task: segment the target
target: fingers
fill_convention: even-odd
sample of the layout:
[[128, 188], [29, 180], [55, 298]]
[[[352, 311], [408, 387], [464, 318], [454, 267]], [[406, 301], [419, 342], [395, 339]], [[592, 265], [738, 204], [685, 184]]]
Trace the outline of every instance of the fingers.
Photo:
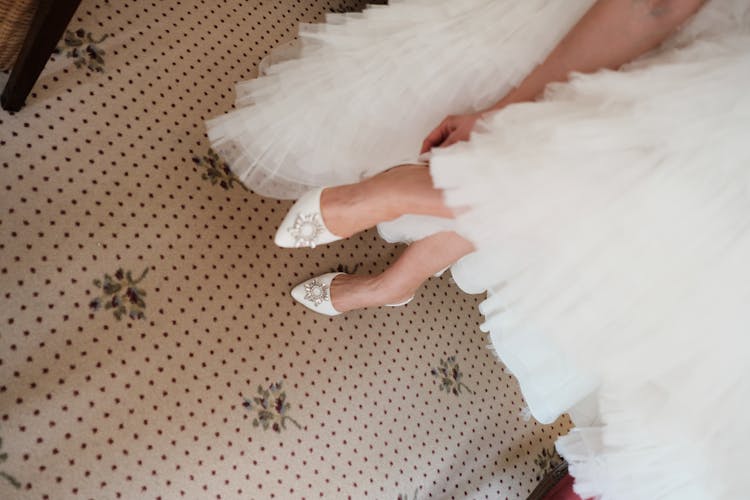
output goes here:
[[423, 142], [420, 154], [430, 151], [434, 147], [439, 146], [443, 141], [450, 133], [445, 126], [441, 125], [432, 131]]
[[451, 146], [453, 144], [466, 140], [466, 139], [460, 130], [456, 129], [446, 138], [444, 139], [440, 145], [443, 148]]
[[441, 124], [432, 131], [423, 142], [420, 154], [430, 151], [432, 148], [441, 146], [444, 140], [450, 136], [454, 129], [451, 125], [451, 116], [442, 121]]

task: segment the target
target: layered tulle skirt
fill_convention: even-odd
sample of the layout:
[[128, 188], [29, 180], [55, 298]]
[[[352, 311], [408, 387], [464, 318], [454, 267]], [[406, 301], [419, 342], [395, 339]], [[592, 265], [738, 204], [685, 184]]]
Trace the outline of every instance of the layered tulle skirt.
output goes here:
[[[576, 428], [558, 442], [583, 495], [611, 498], [742, 498], [742, 459], [750, 441], [744, 419], [750, 409], [750, 101], [750, 7], [742, 0], [715, 0], [663, 47], [620, 70], [573, 76], [569, 83], [553, 85], [539, 102], [510, 106], [479, 123], [470, 141], [431, 153], [431, 175], [450, 206], [467, 208], [455, 220], [408, 216], [380, 226], [381, 235], [392, 241], [411, 241], [442, 230], [456, 230], [478, 248], [452, 268], [454, 279], [468, 292], [488, 292], [481, 309], [493, 348], [518, 379], [532, 414], [544, 423], [593, 400], [597, 406], [596, 426], [578, 418]], [[481, 108], [498, 99], [540, 61], [593, 2], [406, 1], [353, 16], [333, 18], [334, 24], [305, 32], [295, 58], [268, 67], [268, 76], [240, 86], [239, 110], [209, 122], [209, 136], [243, 181], [262, 194], [291, 198], [309, 186], [345, 183], [415, 157], [422, 139], [444, 116]]]
[[593, 0], [553, 2], [546, 0], [503, 1], [491, 0], [401, 0], [386, 6], [372, 6], [363, 13], [330, 14], [326, 23], [300, 26], [300, 43], [282, 48], [260, 78], [237, 84], [237, 110], [208, 121], [208, 134], [214, 148], [226, 158], [240, 179], [259, 194], [279, 198], [295, 198], [312, 187], [355, 181], [416, 157], [425, 135], [448, 114], [483, 109], [495, 102], [539, 63], [591, 4]]

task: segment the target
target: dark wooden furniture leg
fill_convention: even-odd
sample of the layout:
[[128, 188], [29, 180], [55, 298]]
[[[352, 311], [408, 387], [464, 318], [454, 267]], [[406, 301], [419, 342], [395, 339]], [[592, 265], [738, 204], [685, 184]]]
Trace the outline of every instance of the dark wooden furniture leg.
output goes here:
[[78, 7], [80, 0], [41, 0], [21, 50], [12, 70], [0, 100], [3, 109], [10, 111], [18, 111], [23, 106], [28, 95]]

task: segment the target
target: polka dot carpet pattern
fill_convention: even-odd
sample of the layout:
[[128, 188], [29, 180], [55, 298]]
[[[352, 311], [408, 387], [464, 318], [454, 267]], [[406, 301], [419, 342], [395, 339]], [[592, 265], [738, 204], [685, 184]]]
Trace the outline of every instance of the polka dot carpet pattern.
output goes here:
[[22, 112], [0, 115], [0, 153], [3, 196], [0, 200], [0, 499], [215, 498], [526, 498], [548, 463], [553, 439], [569, 427], [567, 418], [545, 427], [524, 419], [524, 405], [515, 381], [495, 358], [479, 328], [478, 297], [463, 295], [447, 277], [431, 279], [405, 308], [365, 310], [333, 318], [318, 316], [293, 302], [288, 290], [303, 279], [341, 267], [363, 273], [378, 273], [402, 251], [379, 240], [373, 231], [312, 251], [275, 248], [271, 238], [290, 203], [262, 198], [246, 190], [208, 148], [203, 121], [232, 107], [234, 82], [252, 78], [261, 59], [276, 45], [294, 38], [298, 23], [320, 21], [326, 12], [355, 10], [363, 6], [346, 0], [181, 1], [84, 0]]

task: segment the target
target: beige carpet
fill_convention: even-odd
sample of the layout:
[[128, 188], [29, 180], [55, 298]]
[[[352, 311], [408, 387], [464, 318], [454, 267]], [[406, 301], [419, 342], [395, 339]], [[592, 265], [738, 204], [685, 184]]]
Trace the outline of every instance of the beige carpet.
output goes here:
[[489, 350], [476, 309], [480, 297], [463, 295], [447, 277], [430, 280], [406, 308], [367, 310], [335, 318], [316, 316], [294, 303], [287, 292], [296, 282], [345, 264], [350, 271], [377, 273], [402, 250], [381, 242], [373, 232], [312, 251], [277, 249], [271, 238], [288, 205], [247, 192], [208, 151], [203, 120], [232, 108], [234, 82], [253, 77], [257, 65], [271, 47], [293, 38], [299, 21], [321, 20], [325, 12], [357, 9], [356, 1], [84, 0], [60, 49], [47, 66], [24, 110], [14, 115], [0, 113], [1, 198], [0, 203], [0, 473], [0, 499], [263, 498], [525, 498], [551, 460], [547, 456], [555, 436], [569, 428], [566, 418], [548, 427], [524, 419], [524, 405], [515, 382]]

